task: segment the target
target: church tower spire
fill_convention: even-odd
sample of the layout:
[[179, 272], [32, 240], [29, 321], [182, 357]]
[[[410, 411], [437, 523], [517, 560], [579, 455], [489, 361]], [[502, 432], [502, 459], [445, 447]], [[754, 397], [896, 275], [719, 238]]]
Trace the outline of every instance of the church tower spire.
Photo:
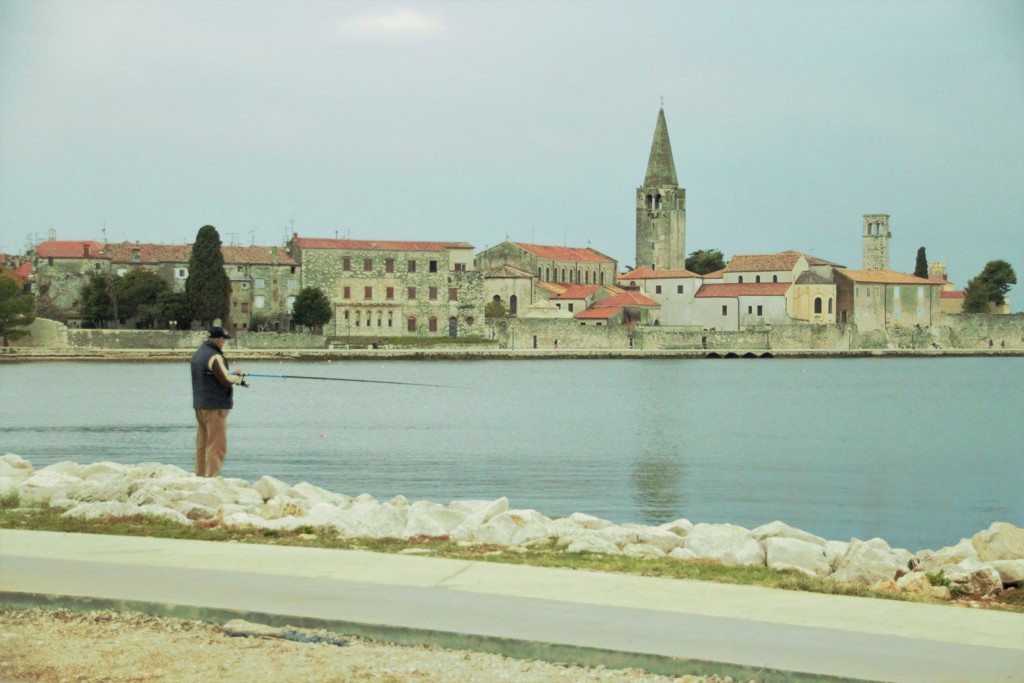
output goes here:
[[685, 189], [679, 188], [663, 107], [659, 111], [643, 186], [637, 189], [636, 210], [636, 267], [648, 267], [655, 270], [677, 270], [685, 268]]

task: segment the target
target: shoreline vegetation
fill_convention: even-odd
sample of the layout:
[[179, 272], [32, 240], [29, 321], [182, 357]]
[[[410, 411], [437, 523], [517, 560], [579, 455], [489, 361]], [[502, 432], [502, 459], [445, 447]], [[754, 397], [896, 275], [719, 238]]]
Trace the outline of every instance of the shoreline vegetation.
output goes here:
[[454, 501], [448, 506], [398, 497], [382, 504], [366, 494], [353, 497], [320, 489], [306, 482], [291, 486], [267, 476], [252, 484], [240, 479], [200, 479], [174, 466], [149, 463], [139, 465], [58, 463], [38, 470], [13, 453], [0, 457], [0, 528], [294, 546], [404, 554], [760, 586], [770, 588], [986, 608], [1024, 612], [1024, 529], [1000, 522], [948, 548], [916, 552], [891, 548], [883, 539], [827, 541], [777, 521], [750, 531], [730, 524], [693, 524], [683, 519], [656, 527], [631, 524], [618, 525], [581, 513], [550, 519], [533, 510], [509, 510], [507, 501]]

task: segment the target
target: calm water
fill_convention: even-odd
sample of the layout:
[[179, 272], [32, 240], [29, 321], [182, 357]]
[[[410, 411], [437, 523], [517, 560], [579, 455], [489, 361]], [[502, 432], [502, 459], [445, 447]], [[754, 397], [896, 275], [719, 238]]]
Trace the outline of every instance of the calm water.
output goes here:
[[[249, 372], [313, 375], [458, 385], [455, 389], [256, 378], [252, 390], [239, 389], [229, 424], [229, 453], [224, 474], [253, 481], [266, 473], [291, 483], [305, 481], [350, 494], [369, 492], [383, 501], [397, 494], [445, 503], [453, 499], [509, 497], [512, 507], [533, 508], [552, 516], [583, 511], [619, 522], [659, 523], [685, 516], [692, 521], [729, 522], [751, 527], [777, 519], [832, 539], [881, 537], [910, 550], [948, 545], [999, 520], [1024, 526], [1024, 452], [1021, 440], [1024, 359], [697, 360], [253, 363], [242, 366]], [[15, 452], [39, 467], [58, 461], [166, 462], [192, 469], [194, 428], [186, 364], [40, 363], [0, 366], [0, 452]]]

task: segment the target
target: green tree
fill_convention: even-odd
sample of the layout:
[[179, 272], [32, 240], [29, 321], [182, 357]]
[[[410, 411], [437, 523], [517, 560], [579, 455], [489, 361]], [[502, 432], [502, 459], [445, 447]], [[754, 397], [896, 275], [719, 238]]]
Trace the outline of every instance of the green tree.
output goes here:
[[716, 271], [725, 268], [725, 261], [722, 252], [716, 249], [711, 249], [707, 250], [698, 250], [691, 253], [685, 260], [685, 268], [692, 272], [702, 275]]
[[0, 277], [0, 334], [4, 348], [9, 346], [9, 340], [16, 340], [29, 333], [25, 328], [33, 322], [34, 318], [33, 312], [35, 305], [34, 297], [30, 294], [25, 294], [19, 291], [18, 285], [11, 279], [7, 277]]
[[107, 272], [91, 272], [81, 291], [81, 300], [80, 311], [82, 319], [102, 328], [107, 326], [108, 322], [119, 320], [119, 301], [120, 295], [117, 276]]
[[923, 246], [918, 249], [917, 253], [914, 276], [921, 278], [928, 278], [929, 274], [928, 263], [927, 261], [925, 247]]
[[1012, 267], [1007, 261], [999, 259], [988, 262], [981, 273], [970, 280], [965, 288], [964, 313], [983, 313], [987, 311], [990, 303], [1000, 306], [1004, 304], [1005, 297], [1012, 285], [1017, 283], [1016, 275]]
[[499, 300], [493, 300], [486, 305], [484, 310], [485, 314], [485, 320], [504, 320], [507, 316], [507, 310], [503, 302]]
[[185, 285], [185, 293], [192, 318], [199, 321], [205, 326], [209, 326], [216, 319], [226, 320], [229, 311], [231, 290], [230, 280], [224, 269], [224, 263], [219, 234], [213, 226], [205, 225], [198, 231], [189, 262], [189, 272]]
[[175, 329], [186, 330], [190, 328], [192, 319], [187, 299], [183, 292], [166, 291], [159, 296], [158, 301], [159, 312], [157, 322], [161, 328], [170, 326], [173, 320]]
[[322, 327], [332, 319], [332, 308], [330, 302], [324, 292], [318, 288], [311, 288], [307, 287], [300, 290], [294, 302], [292, 312], [292, 319], [296, 324], [303, 325], [314, 330], [318, 333], [322, 333]]
[[170, 291], [170, 285], [155, 272], [136, 268], [120, 278], [117, 284], [120, 295], [120, 312], [124, 317], [137, 319], [137, 324], [143, 327], [152, 328], [158, 321], [161, 310], [160, 302], [161, 296]]

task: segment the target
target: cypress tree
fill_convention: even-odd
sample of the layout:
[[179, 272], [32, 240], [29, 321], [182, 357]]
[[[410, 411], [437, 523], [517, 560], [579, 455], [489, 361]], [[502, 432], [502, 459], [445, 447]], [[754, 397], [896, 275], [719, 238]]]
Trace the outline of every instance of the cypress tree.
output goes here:
[[916, 263], [914, 273], [915, 276], [921, 278], [928, 278], [928, 264], [925, 251], [925, 247], [921, 246], [917, 252]]
[[231, 289], [230, 280], [224, 268], [224, 262], [219, 234], [213, 226], [207, 225], [199, 229], [189, 261], [189, 270], [185, 285], [185, 294], [192, 317], [207, 327], [216, 319], [226, 320], [229, 312]]

